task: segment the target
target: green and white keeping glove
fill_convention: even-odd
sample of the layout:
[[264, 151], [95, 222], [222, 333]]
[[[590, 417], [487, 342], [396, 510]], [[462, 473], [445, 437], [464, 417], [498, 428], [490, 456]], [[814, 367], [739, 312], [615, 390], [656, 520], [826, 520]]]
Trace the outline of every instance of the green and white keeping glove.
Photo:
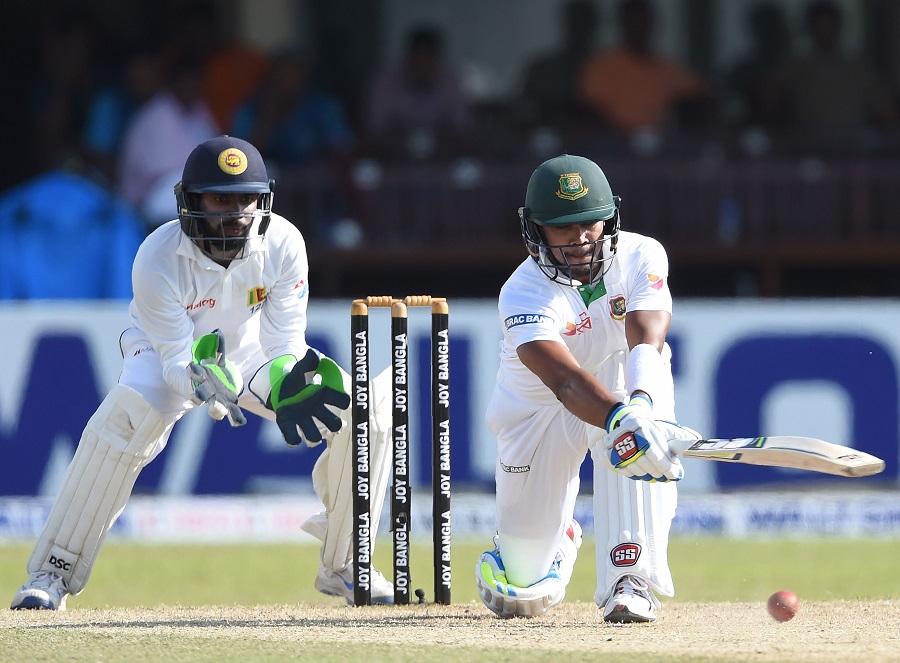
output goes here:
[[246, 418], [237, 402], [243, 387], [242, 376], [230, 360], [225, 357], [224, 336], [216, 330], [195, 340], [192, 346], [193, 361], [186, 367], [195, 390], [190, 399], [197, 405], [206, 403], [211, 417], [216, 420], [221, 420], [227, 416], [232, 427], [245, 425]]
[[323, 432], [317, 422], [332, 432], [338, 432], [344, 423], [336, 411], [348, 409], [351, 399], [345, 390], [341, 370], [333, 360], [310, 349], [304, 357], [298, 361], [293, 355], [285, 355], [276, 359], [270, 364], [268, 378], [272, 386], [265, 405], [276, 413], [276, 421], [288, 445], [297, 446], [302, 442], [311, 447], [318, 445], [323, 439]]

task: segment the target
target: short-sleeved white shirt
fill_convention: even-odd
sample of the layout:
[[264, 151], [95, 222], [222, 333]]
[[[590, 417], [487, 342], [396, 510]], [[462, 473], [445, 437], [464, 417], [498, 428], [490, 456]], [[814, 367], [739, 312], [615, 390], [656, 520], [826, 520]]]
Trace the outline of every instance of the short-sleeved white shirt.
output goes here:
[[668, 260], [662, 245], [655, 239], [634, 233], [621, 231], [619, 236], [617, 252], [612, 265], [603, 280], [604, 294], [593, 298], [588, 306], [577, 288], [551, 281], [530, 256], [520, 265], [503, 286], [499, 299], [499, 316], [503, 329], [498, 376], [487, 418], [488, 427], [498, 436], [522, 423], [542, 407], [559, 404], [556, 397], [519, 359], [516, 350], [519, 345], [536, 340], [549, 340], [564, 343], [581, 367], [597, 376], [614, 394], [624, 398], [624, 361], [628, 348], [625, 333], [625, 316], [628, 311], [647, 310], [672, 312], [672, 299], [668, 284]]
[[179, 394], [189, 398], [194, 389], [186, 373], [194, 340], [217, 329], [224, 334], [226, 356], [243, 372], [248, 362], [261, 352], [269, 359], [288, 353], [303, 357], [308, 349], [305, 338], [308, 296], [308, 261], [304, 239], [298, 229], [281, 216], [274, 214], [262, 242], [258, 243], [247, 258], [232, 261], [226, 269], [208, 258], [183, 232], [177, 219], [162, 225], [147, 237], [137, 252], [132, 273], [134, 296], [129, 309], [132, 324], [149, 342], [159, 357], [166, 382]]

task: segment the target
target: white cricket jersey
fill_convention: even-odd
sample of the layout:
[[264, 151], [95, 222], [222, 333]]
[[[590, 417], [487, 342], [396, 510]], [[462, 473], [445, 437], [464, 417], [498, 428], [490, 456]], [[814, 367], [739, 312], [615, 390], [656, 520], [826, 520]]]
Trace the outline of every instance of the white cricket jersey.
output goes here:
[[498, 436], [522, 423], [534, 414], [537, 406], [550, 405], [558, 402], [551, 390], [519, 360], [516, 349], [519, 345], [536, 340], [549, 340], [564, 343], [580, 366], [597, 377], [615, 394], [624, 399], [624, 363], [628, 348], [625, 333], [625, 316], [628, 311], [647, 310], [672, 312], [672, 299], [668, 284], [668, 260], [662, 245], [655, 239], [622, 230], [619, 235], [617, 254], [603, 281], [604, 294], [595, 293], [588, 306], [577, 288], [551, 281], [531, 257], [526, 258], [504, 284], [499, 297], [499, 315], [503, 330], [498, 376], [487, 418], [488, 427]]
[[192, 358], [191, 349], [194, 340], [217, 329], [224, 334], [225, 354], [243, 373], [245, 363], [261, 350], [269, 359], [285, 354], [303, 357], [308, 349], [305, 339], [308, 295], [308, 261], [304, 239], [298, 229], [283, 217], [272, 213], [270, 224], [262, 242], [257, 242], [247, 258], [232, 261], [226, 269], [202, 253], [192, 240], [185, 235], [177, 219], [163, 224], [146, 238], [136, 254], [132, 275], [134, 297], [129, 308], [132, 324], [150, 343], [160, 358], [166, 383], [188, 399], [194, 390], [185, 370]]

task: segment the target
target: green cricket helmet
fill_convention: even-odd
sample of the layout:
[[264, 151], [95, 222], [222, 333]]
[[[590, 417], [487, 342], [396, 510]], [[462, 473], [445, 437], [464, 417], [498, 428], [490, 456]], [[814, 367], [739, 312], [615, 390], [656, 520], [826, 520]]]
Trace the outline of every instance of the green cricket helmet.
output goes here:
[[[598, 165], [585, 157], [563, 154], [542, 163], [534, 172], [528, 182], [524, 207], [519, 208], [521, 232], [528, 252], [551, 280], [567, 285], [582, 285], [583, 281], [574, 277], [573, 270], [591, 275], [588, 280], [591, 284], [600, 281], [611, 265], [616, 249], [620, 225], [619, 212], [620, 197], [614, 195], [606, 177]], [[594, 242], [587, 262], [570, 263], [563, 249], [572, 248], [566, 245], [552, 245], [547, 242], [543, 228], [549, 226], [589, 225], [597, 222], [604, 222], [602, 236]]]
[[[175, 194], [181, 228], [198, 246], [202, 252], [214, 259], [238, 259], [248, 257], [252, 244], [261, 242], [270, 223], [273, 196], [274, 180], [269, 178], [264, 161], [257, 148], [247, 141], [226, 135], [222, 135], [203, 142], [192, 151], [185, 163], [182, 179], [175, 186]], [[200, 196], [204, 193], [227, 194], [248, 194], [258, 196], [257, 210], [253, 212], [205, 212], [200, 209]], [[225, 231], [230, 224], [242, 225], [241, 219], [252, 215], [252, 222], [241, 235], [234, 235]]]

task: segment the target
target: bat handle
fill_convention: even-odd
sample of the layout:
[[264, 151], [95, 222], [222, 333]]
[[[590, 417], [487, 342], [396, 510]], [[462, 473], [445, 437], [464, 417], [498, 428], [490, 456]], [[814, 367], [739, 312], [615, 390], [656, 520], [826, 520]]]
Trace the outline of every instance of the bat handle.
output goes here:
[[668, 438], [669, 449], [675, 454], [682, 457], [686, 450], [696, 443], [701, 440], [702, 436], [696, 431], [688, 427], [675, 424], [669, 422], [659, 421], [658, 425], [667, 429], [669, 433]]
[[676, 456], [682, 456], [688, 448], [697, 442], [700, 438], [690, 439], [678, 438], [668, 439], [669, 448]]

